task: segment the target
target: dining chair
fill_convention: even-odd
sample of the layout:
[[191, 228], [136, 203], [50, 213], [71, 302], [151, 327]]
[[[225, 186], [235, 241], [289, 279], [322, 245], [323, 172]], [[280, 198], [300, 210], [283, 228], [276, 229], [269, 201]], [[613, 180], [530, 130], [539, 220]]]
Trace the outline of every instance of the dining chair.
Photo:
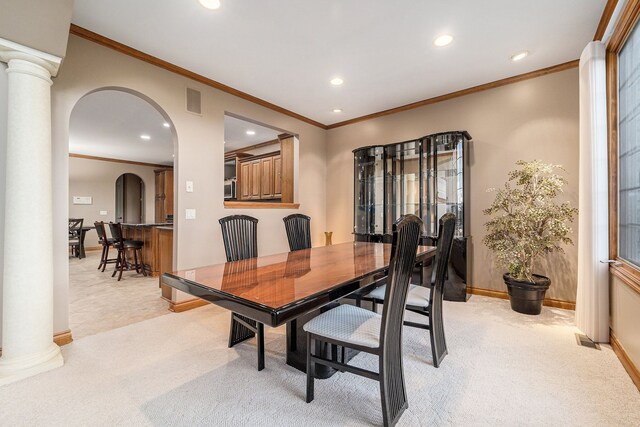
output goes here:
[[[416, 259], [416, 254], [422, 230], [422, 220], [414, 215], [407, 215], [400, 218], [393, 226], [392, 245], [388, 276], [390, 284], [386, 287], [385, 304], [381, 315], [363, 308], [345, 304], [325, 312], [306, 323], [303, 328], [307, 334], [307, 378], [306, 401], [311, 402], [314, 398], [315, 364], [328, 366], [343, 372], [348, 372], [379, 381], [384, 425], [394, 425], [408, 406], [402, 360], [402, 327], [410, 279]], [[349, 348], [378, 356], [378, 372], [371, 371], [340, 362], [336, 358], [328, 359], [312, 353], [312, 349], [318, 347], [318, 342]]]
[[283, 219], [289, 244], [290, 251], [294, 251], [311, 248], [310, 223], [311, 217], [301, 214], [293, 214], [283, 218]]
[[95, 221], [94, 224], [99, 240], [99, 243], [102, 247], [101, 259], [99, 264], [98, 269], [104, 272], [107, 264], [116, 262], [117, 258], [108, 259], [109, 250], [114, 244], [114, 239], [107, 236], [106, 229], [103, 221]]
[[80, 258], [80, 249], [82, 233], [83, 223], [84, 219], [80, 218], [81, 219], [70, 218], [68, 222], [69, 247], [72, 252], [73, 256]]
[[[130, 271], [135, 269], [136, 273], [141, 273], [145, 276], [147, 276], [144, 266], [142, 249], [144, 245], [144, 241], [129, 239], [124, 239], [122, 231], [121, 223], [116, 223], [110, 222], [109, 225], [112, 237], [114, 241], [113, 245], [118, 251], [114, 270], [112, 274], [112, 277], [119, 273], [117, 281], [120, 281], [124, 270]], [[134, 264], [129, 263], [127, 259], [127, 250], [133, 250]]]
[[[411, 285], [408, 293], [406, 310], [428, 317], [428, 324], [409, 321], [405, 321], [403, 325], [429, 330], [432, 353], [433, 366], [437, 368], [448, 353], [442, 316], [443, 300], [443, 290], [447, 272], [455, 228], [456, 216], [450, 212], [440, 217], [439, 226], [437, 249], [429, 287]], [[386, 297], [386, 285], [382, 285], [367, 295], [367, 297], [378, 303], [385, 303]]]
[[[236, 261], [258, 257], [257, 244], [257, 227], [258, 219], [245, 215], [232, 215], [219, 219], [222, 231], [223, 240], [227, 262]], [[264, 324], [234, 312], [232, 312], [228, 347], [230, 348], [239, 343], [257, 335], [258, 371], [263, 370], [265, 365], [264, 360]]]

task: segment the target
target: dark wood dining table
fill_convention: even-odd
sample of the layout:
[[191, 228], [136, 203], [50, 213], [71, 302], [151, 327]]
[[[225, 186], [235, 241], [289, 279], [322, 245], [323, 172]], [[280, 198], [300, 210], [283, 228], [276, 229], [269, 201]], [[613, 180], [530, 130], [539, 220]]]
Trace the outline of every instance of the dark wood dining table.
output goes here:
[[83, 226], [80, 230], [79, 240], [79, 244], [78, 249], [74, 252], [74, 256], [80, 259], [82, 259], [86, 257], [85, 249], [85, 245], [84, 244], [87, 232], [93, 229], [95, 229], [95, 226]]
[[[287, 364], [306, 371], [306, 334], [301, 330], [305, 322], [335, 305], [337, 301], [356, 292], [364, 292], [382, 283], [386, 279], [391, 253], [391, 245], [382, 243], [351, 242], [237, 261], [162, 274], [162, 283], [272, 327], [287, 325]], [[436, 247], [418, 246], [416, 264], [420, 272], [420, 280], [424, 286], [430, 286], [430, 277], [427, 273], [431, 260], [435, 255]], [[325, 373], [318, 373], [320, 378], [332, 375], [335, 371], [329, 368]]]

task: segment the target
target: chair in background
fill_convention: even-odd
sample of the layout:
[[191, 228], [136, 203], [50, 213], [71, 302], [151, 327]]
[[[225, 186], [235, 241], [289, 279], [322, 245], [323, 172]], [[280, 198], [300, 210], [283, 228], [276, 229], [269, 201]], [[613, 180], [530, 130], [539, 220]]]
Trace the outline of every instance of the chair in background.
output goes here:
[[[114, 270], [112, 277], [119, 273], [117, 281], [120, 281], [124, 270], [130, 271], [135, 269], [136, 273], [142, 273], [144, 277], [147, 275], [144, 267], [142, 249], [144, 245], [144, 241], [134, 240], [125, 240], [123, 236], [121, 224], [110, 222], [109, 225], [114, 244], [113, 245], [118, 251]], [[127, 250], [133, 250], [133, 255], [134, 263], [132, 264], [127, 261]]]
[[[258, 219], [244, 215], [232, 215], [220, 219], [219, 222], [221, 226], [224, 246], [227, 262], [236, 261], [258, 257], [257, 244], [257, 227]], [[258, 367], [258, 371], [264, 370], [264, 324], [236, 313], [232, 312], [228, 348], [257, 335]]]
[[311, 248], [310, 223], [311, 217], [301, 214], [293, 214], [283, 218], [290, 249], [290, 251], [294, 251]]
[[[455, 228], [456, 216], [450, 212], [440, 218], [436, 255], [430, 281], [432, 287], [428, 288], [423, 286], [411, 285], [407, 299], [406, 310], [428, 317], [428, 324], [407, 321], [403, 322], [407, 326], [429, 330], [434, 368], [438, 367], [448, 352], [446, 342], [442, 315], [443, 299], [443, 290], [447, 272]], [[385, 303], [386, 285], [382, 285], [366, 296], [378, 303]]]
[[[416, 254], [422, 228], [422, 221], [416, 215], [407, 215], [399, 219], [393, 226], [392, 247], [389, 269], [389, 284], [386, 289], [386, 302], [382, 315], [363, 308], [347, 305], [341, 305], [316, 317], [303, 326], [307, 336], [307, 380], [306, 401], [311, 402], [314, 398], [314, 386], [315, 364], [323, 365], [379, 381], [384, 425], [394, 425], [408, 406], [402, 361], [402, 327], [409, 284], [416, 259]], [[352, 366], [329, 359], [312, 354], [312, 349], [317, 347], [318, 342], [341, 346], [376, 355], [379, 359], [379, 371], [375, 372]]]
[[99, 243], [102, 247], [101, 259], [99, 264], [98, 269], [104, 272], [107, 264], [117, 262], [117, 258], [108, 259], [109, 250], [114, 244], [114, 239], [107, 236], [106, 229], [103, 221], [95, 221], [94, 224], [99, 240]]
[[80, 258], [80, 252], [82, 233], [83, 223], [84, 219], [74, 219], [70, 218], [68, 222], [69, 246], [70, 250], [73, 256]]

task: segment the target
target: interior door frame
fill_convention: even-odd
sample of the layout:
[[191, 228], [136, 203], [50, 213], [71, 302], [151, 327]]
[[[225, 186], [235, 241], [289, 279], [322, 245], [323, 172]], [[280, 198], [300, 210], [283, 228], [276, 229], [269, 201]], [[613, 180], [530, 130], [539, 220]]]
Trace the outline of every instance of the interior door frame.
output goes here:
[[607, 106], [609, 166], [609, 258], [616, 262], [610, 264], [609, 273], [614, 276], [640, 294], [640, 269], [619, 257], [618, 248], [618, 216], [619, 212], [618, 189], [618, 73], [618, 56], [629, 36], [638, 23], [640, 16], [640, 0], [630, 0], [621, 13], [612, 35], [607, 44], [606, 53]]

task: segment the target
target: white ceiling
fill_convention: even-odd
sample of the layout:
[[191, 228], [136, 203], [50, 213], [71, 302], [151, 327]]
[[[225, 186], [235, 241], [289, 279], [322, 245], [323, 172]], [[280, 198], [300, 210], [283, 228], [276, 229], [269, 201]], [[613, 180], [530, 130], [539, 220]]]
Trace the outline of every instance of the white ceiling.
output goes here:
[[[171, 128], [164, 127], [165, 120], [155, 107], [137, 96], [117, 90], [105, 90], [92, 93], [80, 99], [72, 111], [70, 122], [69, 151], [73, 153], [151, 163], [173, 165], [173, 134]], [[144, 134], [149, 135], [151, 140], [143, 140], [139, 137]]]
[[[584, 47], [593, 37], [606, 0], [270, 0], [222, 0], [222, 8], [215, 11], [204, 9], [197, 0], [75, 0], [73, 23], [130, 46], [325, 124], [329, 124], [577, 59]], [[447, 32], [456, 38], [449, 47], [437, 48], [433, 44], [434, 37]], [[531, 51], [529, 57], [515, 64], [508, 58], [521, 49]], [[329, 82], [335, 76], [343, 77], [345, 84], [335, 88]], [[332, 108], [343, 108], [343, 113], [332, 113]]]
[[[269, 141], [277, 139], [279, 134], [285, 133], [285, 131], [279, 130], [261, 125], [225, 114], [224, 121], [224, 130], [225, 152], [231, 151]], [[255, 135], [248, 135], [246, 131], [254, 131]]]

